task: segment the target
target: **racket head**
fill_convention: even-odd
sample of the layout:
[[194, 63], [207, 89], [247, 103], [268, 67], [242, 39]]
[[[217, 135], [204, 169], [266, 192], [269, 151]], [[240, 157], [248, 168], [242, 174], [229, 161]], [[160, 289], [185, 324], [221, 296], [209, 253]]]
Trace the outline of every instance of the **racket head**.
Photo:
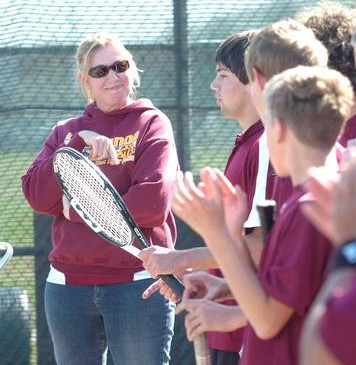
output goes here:
[[134, 239], [132, 231], [124, 212], [128, 210], [121, 197], [108, 179], [97, 166], [75, 149], [68, 147], [64, 147], [57, 150], [53, 158], [53, 169], [58, 182], [64, 194], [73, 208], [93, 231], [107, 241], [117, 246], [122, 247], [132, 244]]

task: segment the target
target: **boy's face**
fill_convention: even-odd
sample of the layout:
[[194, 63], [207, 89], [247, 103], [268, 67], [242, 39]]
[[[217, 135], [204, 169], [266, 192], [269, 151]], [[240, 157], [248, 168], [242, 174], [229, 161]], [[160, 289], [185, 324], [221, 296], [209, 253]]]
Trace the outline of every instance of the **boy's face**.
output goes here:
[[222, 114], [225, 118], [238, 120], [244, 113], [245, 108], [251, 103], [249, 89], [249, 85], [242, 84], [236, 75], [224, 65], [218, 64], [216, 68], [216, 76], [209, 87], [215, 92], [215, 97], [220, 108]]
[[281, 122], [278, 120], [273, 120], [269, 112], [267, 112], [263, 121], [266, 133], [267, 145], [269, 152], [270, 156], [270, 160], [275, 171], [277, 175], [282, 177], [290, 175], [285, 165], [285, 153], [284, 149], [285, 145], [283, 141]]

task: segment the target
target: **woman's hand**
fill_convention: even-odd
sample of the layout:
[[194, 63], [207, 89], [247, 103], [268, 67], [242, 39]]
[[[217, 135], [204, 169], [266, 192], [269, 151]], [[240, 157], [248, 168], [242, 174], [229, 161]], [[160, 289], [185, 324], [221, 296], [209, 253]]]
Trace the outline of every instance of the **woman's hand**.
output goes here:
[[90, 148], [90, 154], [89, 156], [92, 161], [103, 161], [108, 160], [109, 164], [115, 165], [119, 162], [117, 157], [117, 153], [115, 148], [111, 139], [107, 137], [92, 131], [85, 130], [78, 133], [78, 134]]

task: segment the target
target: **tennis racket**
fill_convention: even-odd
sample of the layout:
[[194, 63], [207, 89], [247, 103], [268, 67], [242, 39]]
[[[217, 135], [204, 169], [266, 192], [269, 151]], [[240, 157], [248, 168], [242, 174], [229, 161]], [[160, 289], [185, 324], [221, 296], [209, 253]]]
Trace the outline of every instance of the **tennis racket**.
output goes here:
[[257, 208], [259, 216], [261, 223], [263, 242], [265, 243], [267, 239], [267, 237], [273, 226], [275, 220], [276, 202], [273, 200], [265, 200], [257, 205]]
[[11, 244], [4, 242], [0, 242], [0, 251], [3, 252], [4, 252], [3, 255], [0, 260], [0, 269], [4, 267], [7, 262], [12, 258], [13, 254], [13, 248]]
[[[133, 255], [137, 257], [140, 249], [132, 245], [135, 237], [138, 243], [142, 249], [150, 246], [140, 229], [135, 222], [123, 200], [117, 191], [100, 169], [87, 158], [77, 151], [68, 147], [63, 147], [56, 152], [53, 159], [53, 165], [55, 174], [63, 192], [69, 201], [71, 205], [89, 227], [101, 237], [110, 243], [123, 249]], [[206, 337], [203, 333], [194, 340], [195, 357], [197, 365], [211, 365], [210, 354]], [[183, 296], [184, 286], [174, 275], [162, 275], [160, 278], [170, 287], [179, 298]]]
[[[108, 242], [123, 249], [133, 255], [137, 257], [140, 250], [132, 244], [135, 237], [142, 249], [149, 247], [148, 243], [142, 232], [133, 219], [127, 207], [119, 194], [111, 183], [96, 165], [77, 151], [71, 148], [64, 147], [58, 150], [55, 155], [53, 161], [53, 165], [55, 174], [64, 194], [74, 209], [91, 229]], [[165, 281], [174, 291], [177, 295], [182, 296], [184, 290], [184, 286], [177, 278], [172, 275], [162, 275], [161, 279]]]

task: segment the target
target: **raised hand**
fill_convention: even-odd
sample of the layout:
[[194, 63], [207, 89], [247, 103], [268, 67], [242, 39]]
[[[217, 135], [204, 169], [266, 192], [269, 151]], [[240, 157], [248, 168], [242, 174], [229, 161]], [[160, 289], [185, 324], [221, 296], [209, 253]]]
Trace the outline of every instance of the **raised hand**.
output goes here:
[[348, 240], [356, 238], [356, 228], [354, 218], [356, 215], [356, 154], [354, 148], [353, 151], [349, 151], [347, 160], [343, 170], [338, 178], [334, 176], [325, 176], [322, 169], [315, 169], [311, 171], [311, 175], [304, 187], [310, 192], [314, 198], [313, 202], [305, 202], [302, 206], [303, 211], [316, 227], [325, 235], [337, 245], [341, 244]]
[[216, 176], [221, 189], [223, 195], [224, 209], [225, 222], [231, 237], [234, 238], [242, 236], [244, 223], [248, 217], [247, 200], [246, 195], [238, 185], [234, 187], [231, 183], [226, 177], [220, 170], [215, 169]]
[[340, 180], [336, 182], [333, 191], [332, 202], [332, 219], [334, 223], [334, 242], [337, 244], [342, 244], [348, 240], [356, 238], [356, 227], [355, 223], [356, 209], [356, 154], [354, 149], [354, 152], [350, 157], [344, 171], [341, 173]]
[[325, 176], [322, 169], [318, 168], [310, 170], [310, 176], [304, 186], [305, 190], [312, 194], [314, 200], [310, 201], [302, 202], [301, 208], [303, 212], [319, 231], [331, 240], [334, 241], [335, 237], [334, 230], [334, 223], [332, 220], [331, 210], [332, 198], [332, 191], [334, 187], [335, 181], [333, 181], [329, 178]]
[[217, 181], [216, 173], [211, 168], [207, 167], [202, 170], [202, 180], [205, 188], [201, 189], [194, 183], [192, 174], [188, 172], [184, 174], [181, 172], [178, 173], [176, 182], [174, 186], [173, 195], [173, 201], [172, 206], [175, 213], [199, 234], [204, 237], [210, 231], [224, 226], [224, 206], [222, 194], [220, 187]]

